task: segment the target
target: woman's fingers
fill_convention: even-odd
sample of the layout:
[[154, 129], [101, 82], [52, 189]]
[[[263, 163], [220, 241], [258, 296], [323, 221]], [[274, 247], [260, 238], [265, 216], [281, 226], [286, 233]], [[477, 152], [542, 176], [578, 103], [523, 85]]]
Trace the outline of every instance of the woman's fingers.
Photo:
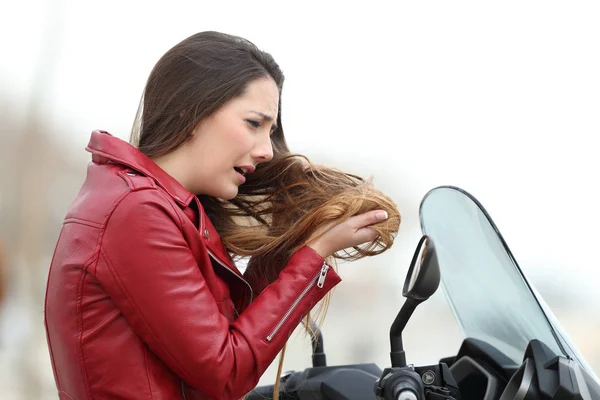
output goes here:
[[362, 244], [376, 239], [379, 235], [377, 231], [369, 226], [383, 221], [388, 218], [387, 212], [380, 210], [375, 210], [355, 216], [348, 221], [352, 227], [354, 232], [351, 239], [353, 243], [349, 243], [345, 248]]
[[314, 242], [310, 243], [310, 246], [323, 256], [326, 257], [338, 251], [374, 240], [378, 237], [378, 232], [369, 226], [385, 220], [389, 217], [386, 212], [382, 210], [377, 210], [361, 214], [353, 217], [326, 230], [326, 232]]
[[368, 227], [374, 224], [381, 222], [387, 219], [388, 215], [386, 211], [381, 210], [377, 210], [370, 212], [357, 216], [359, 219], [360, 228], [355, 232], [357, 233], [356, 240], [359, 242], [353, 245], [357, 245], [372, 241], [376, 239], [380, 235], [375, 229]]
[[375, 229], [368, 227], [364, 227], [356, 231], [355, 238], [356, 243], [353, 244], [353, 246], [359, 245], [376, 239], [379, 235], [379, 233]]
[[387, 212], [382, 210], [376, 210], [368, 212], [352, 217], [349, 221], [357, 230], [380, 222], [386, 220], [388, 216]]

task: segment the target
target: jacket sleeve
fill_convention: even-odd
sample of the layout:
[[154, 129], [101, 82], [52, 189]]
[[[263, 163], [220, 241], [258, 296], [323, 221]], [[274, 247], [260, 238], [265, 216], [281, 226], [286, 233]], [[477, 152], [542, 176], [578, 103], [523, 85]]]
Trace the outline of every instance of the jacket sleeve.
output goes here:
[[268, 286], [231, 325], [218, 310], [216, 302], [181, 231], [181, 221], [171, 205], [157, 189], [130, 192], [125, 196], [109, 218], [101, 245], [96, 276], [136, 333], [163, 362], [192, 387], [215, 399], [238, 399], [254, 388], [261, 376], [274, 359], [301, 320], [333, 286], [341, 280], [333, 269], [328, 270], [323, 258], [307, 246], [298, 250], [292, 257], [275, 282]]

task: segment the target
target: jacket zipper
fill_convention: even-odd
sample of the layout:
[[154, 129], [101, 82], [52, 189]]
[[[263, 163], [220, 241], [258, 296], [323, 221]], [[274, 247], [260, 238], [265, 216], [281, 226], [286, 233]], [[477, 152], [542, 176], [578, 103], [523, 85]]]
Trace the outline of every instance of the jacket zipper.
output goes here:
[[327, 263], [324, 263], [321, 268], [318, 275], [315, 276], [309, 283], [290, 307], [288, 310], [266, 338], [266, 340], [270, 342], [278, 332], [296, 308], [301, 301], [307, 294], [316, 283], [317, 288], [323, 288], [326, 276], [328, 271], [330, 267]]
[[[242, 281], [248, 288], [250, 291], [250, 298], [249, 305], [253, 300], [253, 291], [251, 286], [245, 279], [240, 276], [228, 266], [219, 260], [211, 251], [207, 249], [207, 251], [210, 257], [220, 265], [229, 271], [236, 277]], [[237, 310], [235, 310], [236, 312], [237, 314]]]

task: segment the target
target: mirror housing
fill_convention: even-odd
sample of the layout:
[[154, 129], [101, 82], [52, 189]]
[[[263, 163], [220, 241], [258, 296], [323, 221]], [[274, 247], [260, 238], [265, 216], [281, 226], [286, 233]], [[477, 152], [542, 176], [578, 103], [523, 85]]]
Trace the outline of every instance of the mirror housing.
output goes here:
[[411, 263], [403, 288], [403, 296], [409, 299], [421, 302], [426, 300], [437, 291], [440, 283], [440, 269], [434, 243], [428, 236], [424, 235], [419, 242]]

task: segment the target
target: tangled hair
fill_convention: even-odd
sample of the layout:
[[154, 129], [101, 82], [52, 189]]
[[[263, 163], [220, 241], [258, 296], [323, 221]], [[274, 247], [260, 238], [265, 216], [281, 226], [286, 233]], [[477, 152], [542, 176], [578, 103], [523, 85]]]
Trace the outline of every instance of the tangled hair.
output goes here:
[[267, 163], [253, 174], [252, 181], [240, 187], [240, 194], [228, 202], [205, 198], [201, 199], [209, 216], [213, 220], [227, 249], [235, 256], [251, 256], [245, 275], [256, 287], [261, 288], [277, 279], [279, 273], [296, 250], [320, 237], [329, 225], [343, 221], [351, 217], [368, 211], [381, 209], [388, 212], [388, 219], [372, 226], [380, 234], [375, 240], [367, 244], [338, 252], [333, 255], [334, 259], [353, 260], [378, 254], [390, 248], [400, 223], [400, 215], [393, 201], [375, 188], [370, 181], [366, 181], [360, 177], [322, 166], [313, 165], [303, 156], [289, 154]]

